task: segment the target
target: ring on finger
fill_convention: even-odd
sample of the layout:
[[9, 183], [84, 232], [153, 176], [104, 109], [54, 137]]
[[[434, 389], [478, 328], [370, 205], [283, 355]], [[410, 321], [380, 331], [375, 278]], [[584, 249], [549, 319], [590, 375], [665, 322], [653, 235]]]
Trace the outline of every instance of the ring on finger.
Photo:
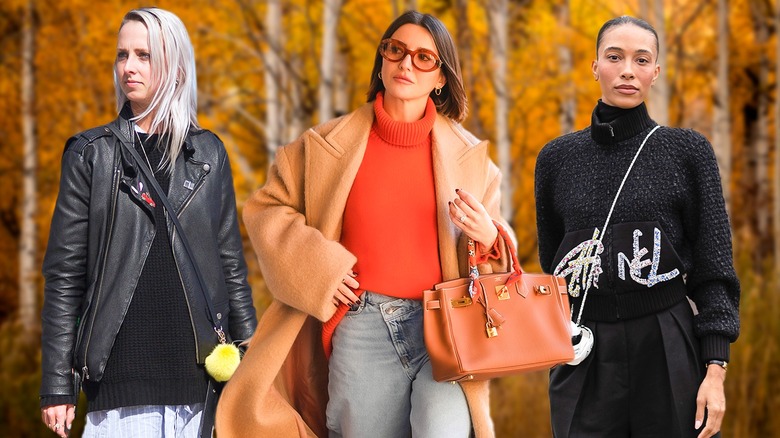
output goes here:
[[467, 215], [463, 214], [465, 215], [463, 215], [459, 217], [459, 221], [462, 223], [466, 223], [465, 222], [467, 218]]
[[59, 430], [62, 426], [61, 424], [57, 423], [55, 424], [53, 429], [55, 430]]

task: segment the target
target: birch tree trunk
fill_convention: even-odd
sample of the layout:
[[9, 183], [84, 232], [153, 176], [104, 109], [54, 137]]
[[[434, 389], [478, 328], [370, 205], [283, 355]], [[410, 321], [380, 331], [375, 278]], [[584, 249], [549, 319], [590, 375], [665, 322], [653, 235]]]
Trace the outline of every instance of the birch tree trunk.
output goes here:
[[333, 118], [333, 106], [334, 70], [336, 54], [336, 42], [337, 30], [342, 0], [323, 0], [323, 22], [322, 49], [320, 67], [319, 104], [319, 121], [322, 123]]
[[669, 125], [669, 101], [670, 103], [668, 76], [666, 70], [668, 65], [667, 60], [665, 21], [663, 0], [655, 0], [654, 5], [654, 20], [650, 23], [654, 23], [654, 27], [658, 35], [659, 43], [658, 63], [661, 65], [661, 71], [654, 85], [649, 97], [649, 112], [652, 118], [660, 125]]
[[473, 32], [468, 20], [468, 7], [471, 0], [455, 0], [455, 9], [456, 31], [453, 36], [456, 42], [460, 56], [460, 61], [464, 86], [466, 93], [469, 97], [468, 102], [469, 110], [469, 114], [472, 115], [468, 120], [470, 131], [479, 138], [485, 138], [485, 130], [480, 118], [475, 115], [480, 113], [481, 100], [473, 98], [475, 95], [474, 51], [472, 43], [473, 37]]
[[717, 88], [715, 94], [713, 140], [713, 147], [718, 161], [724, 196], [726, 203], [726, 207], [730, 212], [730, 195], [731, 157], [731, 129], [730, 106], [729, 71], [729, 0], [718, 0], [717, 19], [718, 46], [717, 65]]
[[502, 174], [502, 183], [501, 190], [502, 194], [501, 205], [502, 214], [511, 226], [514, 222], [514, 213], [513, 196], [514, 190], [510, 141], [508, 128], [509, 106], [509, 97], [507, 84], [508, 34], [508, 23], [509, 13], [508, 0], [487, 0], [486, 4], [490, 29], [491, 69], [492, 80], [495, 93], [495, 142], [498, 154], [498, 164]]
[[559, 63], [559, 76], [562, 81], [560, 89], [562, 90], [561, 98], [560, 121], [561, 133], [565, 134], [573, 131], [576, 112], [576, 99], [574, 83], [571, 79], [572, 63], [572, 52], [568, 43], [569, 39], [568, 37], [570, 26], [570, 9], [569, 0], [563, 0], [553, 6], [557, 18], [558, 26], [561, 38], [557, 48]]
[[[397, 17], [402, 13], [411, 10], [417, 10], [417, 4], [416, 0], [392, 0], [392, 4], [393, 20]], [[399, 7], [399, 3], [402, 5]]]
[[[287, 85], [289, 100], [287, 132], [285, 143], [291, 141], [301, 135], [305, 129], [305, 113], [302, 101], [302, 84], [291, 75], [287, 75], [288, 84]], [[301, 58], [298, 54], [293, 54], [290, 61], [291, 71], [303, 71], [303, 63]]]
[[[767, 19], [767, 13], [758, 2], [751, 2], [751, 10], [753, 17], [756, 37], [756, 44], [759, 55], [757, 93], [757, 118], [755, 128], [754, 143], [752, 149], [754, 154], [751, 158], [755, 161], [756, 197], [756, 210], [757, 242], [765, 242], [768, 236], [769, 214], [768, 189], [770, 185], [768, 177], [768, 156], [769, 142], [768, 131], [769, 93], [768, 75], [769, 71], [768, 48], [769, 33]], [[759, 261], [763, 258], [763, 245], [756, 245], [758, 253], [756, 256]]]
[[[774, 161], [773, 202], [773, 224], [774, 246], [774, 269], [776, 278], [780, 278], [780, 38], [776, 42], [775, 86], [775, 140]], [[775, 9], [775, 26], [776, 33], [780, 31], [780, 4]]]
[[348, 77], [347, 66], [347, 55], [345, 51], [339, 50], [336, 53], [336, 64], [334, 68], [336, 74], [334, 80], [334, 114], [336, 117], [347, 114], [349, 111], [349, 100], [348, 85], [347, 81]]
[[267, 43], [267, 47], [263, 55], [265, 59], [264, 84], [266, 99], [265, 129], [266, 145], [269, 167], [273, 160], [277, 149], [282, 143], [282, 123], [281, 116], [284, 114], [280, 97], [280, 90], [282, 65], [280, 57], [282, 52], [282, 33], [281, 24], [282, 18], [280, 0], [267, 0], [265, 22]]
[[21, 226], [19, 246], [19, 319], [26, 338], [32, 339], [38, 327], [37, 309], [36, 266], [36, 226], [35, 215], [37, 208], [37, 186], [36, 182], [37, 168], [37, 149], [35, 107], [35, 70], [34, 66], [35, 54], [34, 1], [29, 0], [25, 3], [22, 27], [22, 37], [21, 106], [23, 141]]

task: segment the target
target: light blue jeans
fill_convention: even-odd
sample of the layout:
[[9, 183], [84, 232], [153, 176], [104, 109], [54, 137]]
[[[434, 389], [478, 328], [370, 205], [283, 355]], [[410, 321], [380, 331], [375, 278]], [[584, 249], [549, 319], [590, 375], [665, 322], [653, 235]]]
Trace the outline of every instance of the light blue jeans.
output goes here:
[[198, 438], [201, 416], [204, 406], [203, 402], [192, 405], [149, 405], [126, 407], [100, 411], [89, 412], [86, 417], [86, 425], [82, 438]]
[[423, 339], [423, 313], [420, 301], [394, 298], [366, 291], [361, 298], [361, 304], [353, 307], [335, 330], [333, 338], [333, 350], [329, 364], [329, 401], [327, 407], [327, 424], [330, 438], [358, 438], [362, 437], [395, 438], [411, 437], [418, 438], [446, 437], [451, 438], [468, 437], [471, 430], [471, 420], [465, 396], [459, 384], [437, 382], [433, 379], [430, 361]]

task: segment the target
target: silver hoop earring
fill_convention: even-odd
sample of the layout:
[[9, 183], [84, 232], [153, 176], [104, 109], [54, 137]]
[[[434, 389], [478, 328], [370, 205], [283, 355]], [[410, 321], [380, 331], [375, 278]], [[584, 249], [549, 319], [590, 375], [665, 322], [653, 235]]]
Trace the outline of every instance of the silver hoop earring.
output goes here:
[[378, 77], [381, 81], [382, 80], [382, 76], [381, 72], [378, 72]]
[[442, 91], [442, 87], [438, 87], [440, 88], [435, 88], [434, 92], [437, 96], [441, 95]]

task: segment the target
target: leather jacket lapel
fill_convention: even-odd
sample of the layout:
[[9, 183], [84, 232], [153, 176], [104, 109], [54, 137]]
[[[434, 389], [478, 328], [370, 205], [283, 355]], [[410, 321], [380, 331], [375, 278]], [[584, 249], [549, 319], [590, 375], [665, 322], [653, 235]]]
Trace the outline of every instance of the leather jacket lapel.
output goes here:
[[125, 105], [117, 119], [113, 122], [113, 126], [117, 128], [123, 137], [116, 140], [122, 143], [119, 147], [120, 158], [123, 171], [121, 181], [126, 188], [130, 196], [135, 200], [137, 205], [141, 206], [149, 215], [148, 217], [153, 218], [153, 209], [155, 204], [151, 197], [150, 192], [152, 186], [146, 179], [138, 167], [144, 163], [137, 163], [130, 152], [126, 149], [125, 144], [129, 147], [136, 147], [135, 140], [136, 136], [134, 128], [134, 124], [130, 119], [132, 116], [129, 105]]
[[171, 177], [168, 192], [168, 198], [179, 216], [204, 183], [207, 176], [218, 164], [208, 157], [204, 150], [199, 154], [195, 153], [197, 149], [191, 144], [192, 138], [191, 136], [186, 139], [184, 148], [177, 159], [177, 164]]

